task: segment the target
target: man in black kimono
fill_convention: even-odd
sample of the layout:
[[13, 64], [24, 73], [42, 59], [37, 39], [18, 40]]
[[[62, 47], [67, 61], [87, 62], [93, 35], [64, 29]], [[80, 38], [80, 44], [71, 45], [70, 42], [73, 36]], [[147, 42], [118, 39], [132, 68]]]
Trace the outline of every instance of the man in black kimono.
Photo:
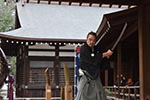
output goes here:
[[80, 66], [79, 73], [81, 76], [80, 80], [79, 81], [78, 88], [78, 92], [76, 98], [75, 96], [75, 100], [107, 100], [106, 97], [105, 93], [103, 88], [98, 74], [99, 73], [99, 69], [101, 66], [103, 57], [104, 58], [109, 58], [112, 54], [113, 52], [110, 50], [106, 51], [108, 52], [101, 53], [97, 48], [95, 45], [96, 41], [96, 33], [92, 32], [89, 32], [87, 36], [86, 42], [85, 44], [81, 46], [80, 53]]

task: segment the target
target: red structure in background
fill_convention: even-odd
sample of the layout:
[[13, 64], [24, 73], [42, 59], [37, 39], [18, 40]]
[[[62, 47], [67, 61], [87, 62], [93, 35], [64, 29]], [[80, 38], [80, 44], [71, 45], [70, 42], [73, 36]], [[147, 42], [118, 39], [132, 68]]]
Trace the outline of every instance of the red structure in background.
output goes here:
[[14, 92], [13, 85], [14, 81], [15, 81], [13, 76], [11, 75], [9, 75], [8, 78], [8, 87], [9, 85], [8, 94], [8, 100], [14, 100], [13, 97], [13, 90]]

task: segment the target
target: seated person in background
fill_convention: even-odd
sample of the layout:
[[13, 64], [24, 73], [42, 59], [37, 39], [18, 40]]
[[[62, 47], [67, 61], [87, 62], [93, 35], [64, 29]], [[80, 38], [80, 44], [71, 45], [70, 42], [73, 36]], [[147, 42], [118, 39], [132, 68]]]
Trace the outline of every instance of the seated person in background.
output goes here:
[[139, 81], [140, 80], [136, 81], [134, 85], [137, 86], [141, 85], [140, 84]]
[[[127, 81], [125, 86], [134, 86], [134, 83], [132, 78], [129, 78]], [[130, 89], [130, 93], [134, 93], [134, 89]]]
[[134, 84], [133, 79], [131, 78], [129, 78], [126, 83], [126, 86], [133, 86]]
[[121, 78], [121, 86], [125, 86], [127, 81], [125, 76], [122, 75]]
[[[134, 85], [135, 86], [140, 86], [139, 80], [137, 80]], [[137, 88], [136, 90], [136, 94], [137, 92], [139, 95], [140, 91], [139, 93], [139, 88]]]

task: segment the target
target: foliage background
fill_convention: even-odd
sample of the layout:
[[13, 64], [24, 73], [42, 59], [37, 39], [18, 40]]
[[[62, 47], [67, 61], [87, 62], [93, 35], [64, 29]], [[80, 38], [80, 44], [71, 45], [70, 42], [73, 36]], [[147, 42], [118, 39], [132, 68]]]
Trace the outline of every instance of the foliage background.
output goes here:
[[[7, 2], [4, 2], [4, 0], [0, 0], [0, 32], [4, 32], [13, 30], [15, 26], [15, 4], [14, 0], [7, 0]], [[15, 77], [16, 75], [16, 57], [12, 57], [8, 56], [10, 57], [7, 56], [7, 60], [10, 65], [11, 65], [10, 74], [14, 75]]]
[[8, 2], [5, 2], [4, 4], [4, 0], [0, 0], [0, 32], [4, 32], [9, 31], [13, 29], [14, 29], [15, 23], [15, 2], [12, 1], [14, 0], [12, 0]]

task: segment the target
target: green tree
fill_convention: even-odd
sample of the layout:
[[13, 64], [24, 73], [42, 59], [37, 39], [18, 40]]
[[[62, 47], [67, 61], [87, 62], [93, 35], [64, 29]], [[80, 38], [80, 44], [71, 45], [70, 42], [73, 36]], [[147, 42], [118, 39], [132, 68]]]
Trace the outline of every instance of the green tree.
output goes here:
[[0, 0], [0, 32], [5, 32], [13, 29], [14, 27], [14, 12], [15, 10], [14, 11], [15, 7], [15, 3], [14, 2], [10, 2], [5, 4], [4, 1], [5, 0]]
[[16, 57], [14, 56], [7, 56], [7, 61], [10, 65], [11, 66], [10, 73], [15, 76], [16, 76]]

